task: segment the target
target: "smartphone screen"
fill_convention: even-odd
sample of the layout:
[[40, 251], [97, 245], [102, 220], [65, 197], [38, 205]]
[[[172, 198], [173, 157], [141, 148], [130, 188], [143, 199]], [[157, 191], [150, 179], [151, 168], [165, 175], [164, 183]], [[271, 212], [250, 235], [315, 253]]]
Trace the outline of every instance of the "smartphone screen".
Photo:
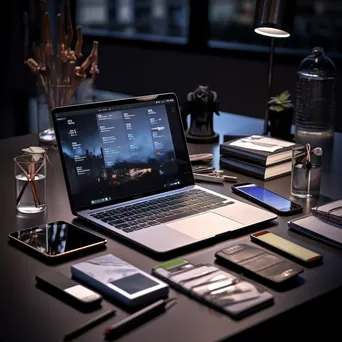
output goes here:
[[243, 184], [245, 185], [236, 186], [236, 188], [248, 195], [280, 211], [284, 211], [284, 212], [299, 208], [299, 205], [296, 204], [287, 199], [254, 184]]
[[70, 224], [62, 221], [58, 221], [26, 229], [11, 233], [10, 237], [38, 251], [39, 252], [49, 256], [58, 256], [98, 244], [101, 244], [107, 242], [104, 238]]

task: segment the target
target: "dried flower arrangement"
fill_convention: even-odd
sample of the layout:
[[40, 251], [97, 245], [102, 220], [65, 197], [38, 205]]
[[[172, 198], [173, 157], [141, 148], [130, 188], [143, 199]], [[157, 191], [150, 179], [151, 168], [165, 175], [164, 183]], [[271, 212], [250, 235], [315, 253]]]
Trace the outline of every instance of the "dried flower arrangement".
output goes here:
[[29, 17], [27, 13], [24, 13], [25, 32], [25, 63], [33, 73], [37, 75], [37, 79], [44, 92], [50, 113], [53, 107], [68, 105], [80, 84], [87, 79], [87, 72], [89, 72], [93, 84], [99, 71], [98, 66], [98, 42], [94, 40], [92, 49], [88, 57], [81, 63], [83, 40], [82, 28], [76, 25], [76, 42], [73, 49], [72, 47], [74, 36], [70, 10], [70, 0], [66, 0], [64, 21], [61, 13], [57, 13], [58, 29], [58, 34], [57, 53], [55, 54], [51, 36], [50, 19], [49, 14], [46, 10], [46, 5], [45, 0], [40, 0], [41, 12], [41, 36], [39, 42], [34, 42], [32, 48], [33, 57], [29, 57], [29, 40], [28, 27]]

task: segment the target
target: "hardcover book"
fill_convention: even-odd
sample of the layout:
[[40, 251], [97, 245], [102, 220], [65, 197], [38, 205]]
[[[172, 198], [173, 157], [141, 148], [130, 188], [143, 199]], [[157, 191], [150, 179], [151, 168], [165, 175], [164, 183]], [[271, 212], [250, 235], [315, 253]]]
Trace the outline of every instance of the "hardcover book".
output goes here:
[[291, 159], [292, 153], [292, 147], [296, 146], [294, 143], [270, 137], [254, 135], [251, 136], [226, 142], [220, 145], [220, 154], [225, 157], [232, 158], [265, 167], [282, 163]]
[[277, 164], [267, 167], [236, 159], [232, 158], [227, 158], [221, 155], [220, 162], [220, 166], [227, 169], [253, 177], [266, 181], [282, 176], [292, 173], [291, 172], [292, 165], [291, 160], [284, 162], [281, 164]]

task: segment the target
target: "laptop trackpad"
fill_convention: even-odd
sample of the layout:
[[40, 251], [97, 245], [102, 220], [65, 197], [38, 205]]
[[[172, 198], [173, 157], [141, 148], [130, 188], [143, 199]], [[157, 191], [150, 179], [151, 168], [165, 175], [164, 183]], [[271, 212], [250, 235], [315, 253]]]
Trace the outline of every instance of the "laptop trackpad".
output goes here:
[[166, 224], [167, 226], [180, 232], [193, 238], [200, 240], [211, 237], [226, 232], [237, 229], [243, 226], [242, 224], [219, 215], [211, 212], [203, 214], [183, 219], [182, 220]]

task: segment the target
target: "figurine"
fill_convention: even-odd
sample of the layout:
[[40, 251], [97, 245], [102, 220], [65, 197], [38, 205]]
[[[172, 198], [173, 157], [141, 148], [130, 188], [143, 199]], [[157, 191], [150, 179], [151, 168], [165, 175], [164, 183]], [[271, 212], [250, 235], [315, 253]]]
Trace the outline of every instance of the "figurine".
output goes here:
[[[200, 85], [195, 91], [188, 94], [187, 99], [182, 109], [182, 117], [184, 129], [187, 131], [186, 136], [186, 140], [189, 142], [198, 143], [213, 143], [219, 141], [219, 136], [213, 131], [213, 114], [215, 113], [219, 116], [219, 102], [215, 91], [210, 90], [208, 86], [202, 86]], [[190, 127], [188, 131], [187, 129], [187, 116], [191, 114]]]

